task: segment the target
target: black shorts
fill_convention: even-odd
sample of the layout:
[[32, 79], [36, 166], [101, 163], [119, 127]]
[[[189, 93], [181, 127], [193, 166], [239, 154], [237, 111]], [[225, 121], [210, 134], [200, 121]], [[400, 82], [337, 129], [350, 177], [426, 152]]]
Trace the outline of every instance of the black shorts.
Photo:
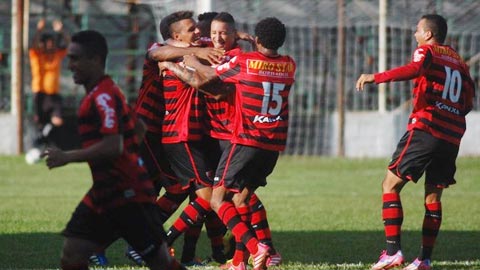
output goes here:
[[163, 225], [158, 212], [159, 208], [154, 204], [129, 203], [125, 205], [109, 210], [102, 214], [98, 214], [81, 202], [75, 210], [62, 233], [66, 237], [71, 237], [89, 240], [98, 244], [103, 247], [107, 247], [117, 239], [122, 238], [147, 260], [151, 257], [165, 240], [166, 236], [162, 226]]
[[406, 132], [400, 140], [394, 153], [391, 161], [388, 167], [390, 171], [402, 179], [408, 181], [412, 181], [416, 183], [422, 176], [425, 171], [426, 184], [434, 185], [440, 188], [444, 188], [456, 183], [454, 176], [456, 169], [456, 160], [459, 150], [458, 146], [437, 138], [428, 133], [421, 130], [412, 130]]
[[158, 193], [162, 187], [168, 187], [173, 185], [178, 184], [177, 178], [169, 163], [161, 141], [161, 134], [152, 133], [147, 131], [145, 134], [144, 139], [140, 147], [140, 153], [150, 176], [154, 179], [154, 183]]
[[35, 93], [34, 97], [34, 101], [35, 119], [39, 125], [44, 125], [50, 122], [52, 116], [62, 117], [62, 97], [58, 94], [54, 94], [50, 95], [43, 93]]
[[277, 162], [279, 156], [279, 152], [266, 150], [254, 147], [230, 143], [227, 145], [223, 143], [221, 145], [226, 147], [222, 154], [215, 176], [214, 186], [223, 186], [229, 190], [234, 192], [238, 192], [247, 187], [254, 189], [267, 184], [266, 177], [271, 174]]
[[164, 144], [164, 148], [169, 162], [179, 181], [183, 189], [188, 189], [192, 183], [194, 190], [205, 187], [211, 187], [213, 184], [213, 179], [209, 176], [212, 175], [208, 160], [203, 142], [187, 142], [189, 143], [181, 142], [183, 143], [168, 144]]

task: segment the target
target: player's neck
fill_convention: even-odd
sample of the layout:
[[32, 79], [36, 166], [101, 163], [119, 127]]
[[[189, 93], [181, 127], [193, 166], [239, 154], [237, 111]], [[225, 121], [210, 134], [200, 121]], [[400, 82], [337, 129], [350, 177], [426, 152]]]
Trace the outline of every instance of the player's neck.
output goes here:
[[262, 48], [258, 48], [258, 51], [262, 54], [268, 57], [278, 57], [279, 55], [277, 50], [268, 49], [263, 47]]
[[103, 73], [101, 74], [100, 74], [94, 78], [90, 79], [88, 83], [84, 84], [85, 91], [88, 93], [89, 93], [104, 79], [107, 75]]

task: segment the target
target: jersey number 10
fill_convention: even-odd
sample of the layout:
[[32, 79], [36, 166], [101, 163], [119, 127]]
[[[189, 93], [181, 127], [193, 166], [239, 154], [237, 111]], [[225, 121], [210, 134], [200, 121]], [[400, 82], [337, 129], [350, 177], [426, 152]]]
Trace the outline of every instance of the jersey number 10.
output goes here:
[[442, 96], [443, 100], [448, 98], [451, 102], [456, 103], [457, 103], [460, 97], [461, 92], [462, 88], [462, 80], [460, 72], [457, 70], [452, 70], [449, 66], [445, 66], [446, 77], [443, 91]]

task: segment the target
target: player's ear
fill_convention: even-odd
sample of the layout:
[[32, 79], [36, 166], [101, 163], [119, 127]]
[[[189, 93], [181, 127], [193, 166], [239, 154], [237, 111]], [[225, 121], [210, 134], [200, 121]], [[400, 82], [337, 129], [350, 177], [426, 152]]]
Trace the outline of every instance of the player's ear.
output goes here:
[[433, 38], [434, 37], [432, 31], [425, 31], [424, 34], [424, 39], [427, 41]]

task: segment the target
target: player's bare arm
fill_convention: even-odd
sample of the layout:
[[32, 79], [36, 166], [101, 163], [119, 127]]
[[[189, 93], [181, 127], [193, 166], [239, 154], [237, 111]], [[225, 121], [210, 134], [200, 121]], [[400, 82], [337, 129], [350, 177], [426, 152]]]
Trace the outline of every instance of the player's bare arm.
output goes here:
[[363, 91], [364, 87], [364, 85], [368, 83], [372, 83], [375, 81], [374, 74], [361, 74], [356, 83], [356, 90], [359, 91]]
[[188, 54], [193, 54], [197, 55], [201, 59], [207, 60], [210, 64], [217, 64], [221, 62], [223, 58], [224, 54], [224, 50], [212, 48], [213, 47], [191, 47], [185, 48], [166, 45], [167, 46], [160, 46], [152, 48], [148, 53], [149, 58], [155, 61], [168, 61], [176, 59]]
[[[211, 96], [217, 99], [221, 99], [225, 95], [224, 91], [220, 91], [217, 82], [217, 77], [214, 71], [214, 69], [209, 66], [204, 65], [200, 63], [197, 66], [198, 70], [192, 67], [187, 68], [185, 65], [181, 66], [181, 65], [170, 62], [164, 61], [166, 62], [159, 62], [159, 67], [161, 71], [167, 69], [173, 72], [179, 79], [202, 92]], [[204, 76], [202, 72], [207, 73], [208, 78]]]
[[123, 136], [118, 134], [104, 136], [101, 141], [87, 148], [65, 151], [55, 148], [48, 148], [42, 153], [42, 157], [46, 157], [46, 165], [51, 169], [63, 166], [69, 163], [76, 162], [98, 161], [102, 161], [120, 156], [123, 151]]

